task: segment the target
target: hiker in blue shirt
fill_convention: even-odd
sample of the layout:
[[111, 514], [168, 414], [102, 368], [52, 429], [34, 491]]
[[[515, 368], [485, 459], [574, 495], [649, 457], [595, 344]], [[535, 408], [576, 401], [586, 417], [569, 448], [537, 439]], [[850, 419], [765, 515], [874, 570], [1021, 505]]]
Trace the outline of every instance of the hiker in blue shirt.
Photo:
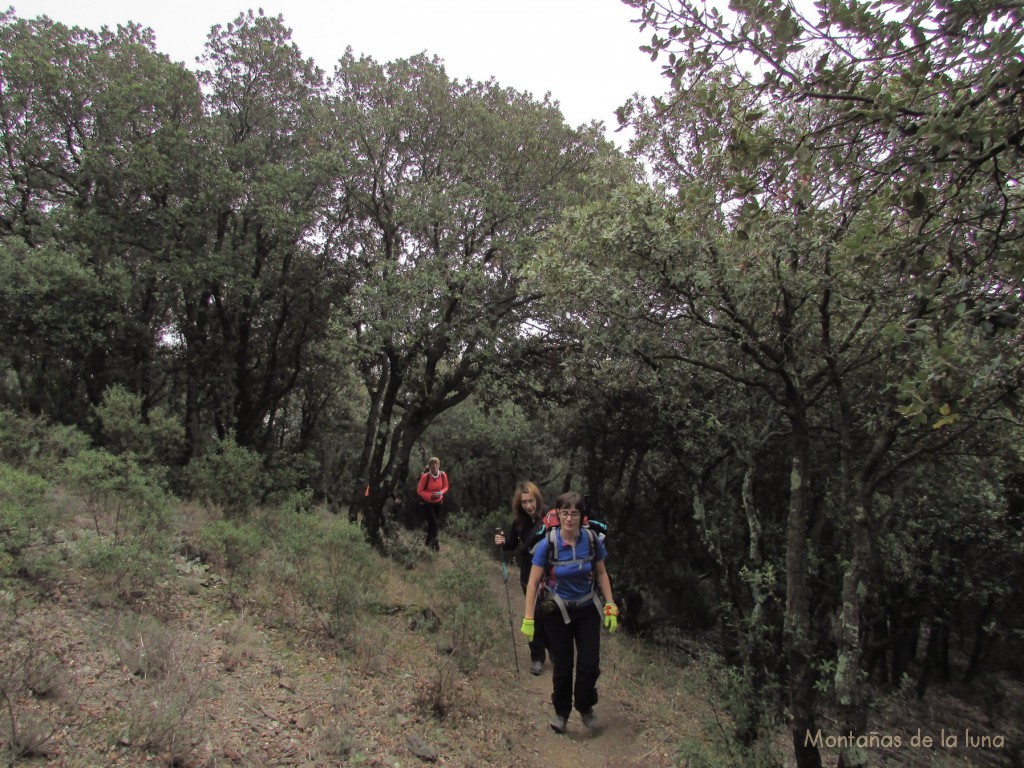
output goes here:
[[[549, 724], [557, 733], [565, 733], [573, 705], [580, 712], [584, 726], [593, 734], [599, 729], [598, 721], [593, 709], [598, 700], [596, 685], [600, 672], [600, 630], [602, 621], [612, 634], [617, 630], [618, 610], [614, 603], [610, 579], [604, 564], [607, 554], [603, 541], [591, 530], [581, 526], [584, 504], [581, 494], [571, 492], [560, 495], [555, 503], [560, 527], [551, 530], [535, 547], [525, 601], [524, 618], [521, 630], [530, 640], [534, 636], [536, 619], [543, 623], [548, 650], [553, 666], [553, 684], [552, 703], [556, 713]], [[605, 601], [602, 609], [598, 590]], [[535, 605], [540, 617], [535, 618]]]

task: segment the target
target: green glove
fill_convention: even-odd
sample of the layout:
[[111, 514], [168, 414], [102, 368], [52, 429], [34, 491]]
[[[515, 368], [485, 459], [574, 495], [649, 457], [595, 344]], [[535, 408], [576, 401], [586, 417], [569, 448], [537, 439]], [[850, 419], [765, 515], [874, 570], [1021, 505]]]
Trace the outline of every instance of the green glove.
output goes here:
[[613, 635], [617, 630], [618, 617], [619, 613], [617, 607], [612, 603], [606, 603], [604, 607], [604, 625]]
[[529, 642], [533, 641], [535, 633], [535, 624], [534, 619], [524, 618], [521, 628], [521, 633], [524, 634]]

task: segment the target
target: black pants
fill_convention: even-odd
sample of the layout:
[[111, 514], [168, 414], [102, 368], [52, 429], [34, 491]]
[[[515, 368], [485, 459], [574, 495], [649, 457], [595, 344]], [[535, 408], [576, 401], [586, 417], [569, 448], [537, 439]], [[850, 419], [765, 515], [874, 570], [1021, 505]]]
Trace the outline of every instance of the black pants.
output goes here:
[[[582, 713], [590, 712], [598, 700], [596, 683], [600, 673], [600, 633], [602, 618], [592, 602], [584, 606], [568, 608], [570, 623], [566, 624], [560, 611], [541, 611], [547, 646], [553, 665], [553, 681], [552, 704], [557, 715], [568, 718], [574, 705]], [[572, 679], [575, 666], [575, 681]]]
[[439, 520], [442, 504], [430, 504], [422, 501], [421, 508], [425, 515], [427, 523], [425, 545], [436, 551], [439, 550], [438, 536], [439, 524]]

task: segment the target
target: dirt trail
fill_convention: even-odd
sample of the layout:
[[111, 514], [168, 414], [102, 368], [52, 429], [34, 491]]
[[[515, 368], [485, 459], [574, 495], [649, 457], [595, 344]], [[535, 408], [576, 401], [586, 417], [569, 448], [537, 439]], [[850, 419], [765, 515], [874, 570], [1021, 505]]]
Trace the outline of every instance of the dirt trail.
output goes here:
[[[523, 614], [523, 596], [517, 582], [510, 580], [509, 587], [519, 660], [520, 672], [517, 680], [510, 642], [505, 642], [507, 667], [498, 677], [507, 691], [508, 708], [524, 725], [513, 748], [520, 750], [526, 763], [534, 762], [554, 768], [578, 768], [582, 766], [642, 766], [649, 768], [673, 765], [674, 744], [687, 732], [699, 731], [696, 721], [684, 715], [676, 723], [669, 717], [658, 714], [651, 700], [645, 701], [640, 689], [617, 661], [627, 650], [624, 641], [603, 631], [601, 640], [602, 672], [598, 685], [600, 700], [595, 710], [601, 722], [601, 730], [592, 736], [583, 725], [576, 711], [570, 716], [568, 734], [560, 735], [550, 729], [548, 722], [553, 713], [551, 703], [551, 663], [547, 662], [541, 677], [529, 674], [530, 657], [526, 641], [517, 631]], [[499, 594], [503, 611], [508, 612], [503, 589]]]

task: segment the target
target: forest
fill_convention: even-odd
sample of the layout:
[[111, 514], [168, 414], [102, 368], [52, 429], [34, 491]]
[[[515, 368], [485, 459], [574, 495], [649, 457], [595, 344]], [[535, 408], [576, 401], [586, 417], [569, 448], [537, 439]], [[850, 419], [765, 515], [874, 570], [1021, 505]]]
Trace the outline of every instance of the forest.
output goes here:
[[[149, 481], [171, 495], [218, 504], [229, 521], [288, 498], [345, 512], [380, 546], [379, 511], [391, 496], [405, 497], [403, 523], [416, 528], [414, 485], [428, 457], [438, 455], [452, 483], [447, 522], [506, 518], [515, 481], [534, 479], [549, 499], [569, 488], [585, 493], [614, 536], [613, 576], [626, 630], [668, 644], [691, 632], [712, 633], [751, 705], [733, 714], [737, 738], [749, 745], [784, 714], [798, 768], [820, 767], [821, 712], [837, 712], [836, 733], [867, 734], [877, 693], [905, 688], [921, 698], [939, 681], [989, 687], [997, 675], [1024, 675], [1024, 458], [1021, 453], [1024, 112], [1024, 14], [1017, 3], [817, 0], [813, 8], [779, 0], [734, 0], [726, 13], [694, 0], [625, 0], [651, 38], [644, 51], [664, 65], [665, 94], [622, 104], [617, 119], [632, 132], [628, 151], [609, 142], [601, 125], [568, 126], [555, 103], [489, 81], [454, 81], [430, 54], [383, 63], [346, 49], [328, 74], [297, 50], [284, 18], [251, 11], [213, 30], [194, 71], [160, 53], [151, 30], [131, 25], [93, 30], [0, 14], [0, 433], [26, 416], [86, 432], [90, 472]], [[838, 757], [843, 768], [869, 764], [854, 739]], [[20, 523], [10, 514], [0, 520], [5, 548]]]

